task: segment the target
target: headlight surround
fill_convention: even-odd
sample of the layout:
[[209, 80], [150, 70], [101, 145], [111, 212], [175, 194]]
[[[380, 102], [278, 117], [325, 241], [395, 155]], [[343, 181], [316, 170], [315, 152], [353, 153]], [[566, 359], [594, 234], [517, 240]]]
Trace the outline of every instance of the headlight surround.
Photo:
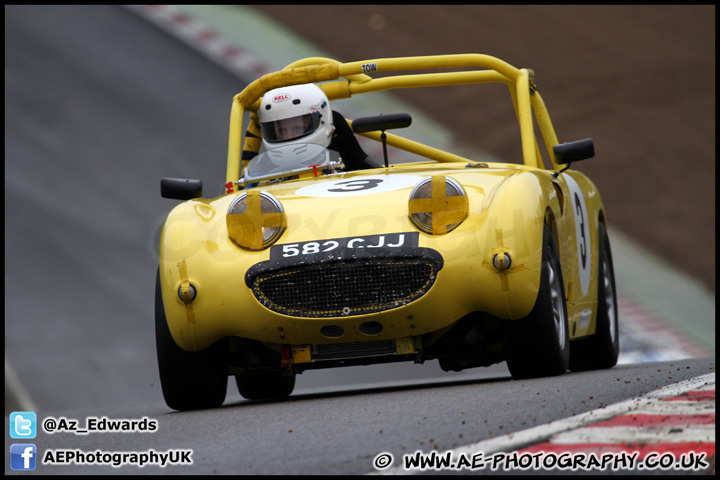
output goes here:
[[267, 192], [249, 191], [239, 195], [230, 204], [226, 218], [229, 237], [236, 245], [244, 249], [255, 251], [265, 249], [274, 243], [282, 234], [286, 227], [286, 218], [284, 210], [280, 202], [274, 196]]
[[419, 181], [411, 192], [409, 200], [409, 212], [412, 222], [423, 232], [435, 235], [445, 234], [456, 228], [468, 216], [468, 205], [467, 194], [459, 182], [443, 175], [435, 175]]

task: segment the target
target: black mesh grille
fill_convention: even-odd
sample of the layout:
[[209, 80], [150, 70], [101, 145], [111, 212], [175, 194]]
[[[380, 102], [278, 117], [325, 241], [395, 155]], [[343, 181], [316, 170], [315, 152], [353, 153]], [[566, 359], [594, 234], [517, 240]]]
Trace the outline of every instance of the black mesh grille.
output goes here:
[[253, 292], [260, 302], [271, 310], [290, 315], [305, 317], [331, 317], [366, 314], [399, 307], [420, 297], [431, 287], [435, 279], [437, 268], [433, 262], [424, 259], [380, 260], [359, 260], [299, 266], [273, 271], [267, 271], [257, 276], [252, 283]]

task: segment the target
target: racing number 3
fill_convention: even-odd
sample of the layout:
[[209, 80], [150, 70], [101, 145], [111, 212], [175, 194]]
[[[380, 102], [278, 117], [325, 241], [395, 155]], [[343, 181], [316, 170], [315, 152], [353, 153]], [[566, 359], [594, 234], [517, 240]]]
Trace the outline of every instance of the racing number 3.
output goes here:
[[579, 247], [581, 258], [581, 266], [584, 270], [586, 268], [587, 252], [587, 240], [585, 236], [585, 219], [583, 215], [583, 211], [581, 201], [577, 192], [574, 192], [574, 199], [576, 211], [579, 218], [579, 222], [581, 235], [581, 243]]
[[567, 183], [568, 193], [568, 198], [573, 214], [575, 226], [576, 240], [576, 258], [582, 296], [584, 297], [588, 295], [590, 285], [591, 261], [592, 256], [589, 224], [594, 221], [593, 217], [589, 216], [583, 192], [573, 177], [567, 174], [562, 174]]
[[342, 178], [330, 181], [319, 181], [302, 187], [296, 190], [296, 194], [304, 197], [327, 198], [336, 198], [379, 194], [414, 187], [423, 177], [412, 175], [394, 174], [390, 175], [362, 176], [347, 178]]
[[371, 189], [376, 187], [384, 180], [378, 179], [355, 179], [336, 183], [336, 185], [343, 187], [338, 188], [328, 189], [329, 192], [336, 192], [340, 193], [347, 192], [352, 192]]

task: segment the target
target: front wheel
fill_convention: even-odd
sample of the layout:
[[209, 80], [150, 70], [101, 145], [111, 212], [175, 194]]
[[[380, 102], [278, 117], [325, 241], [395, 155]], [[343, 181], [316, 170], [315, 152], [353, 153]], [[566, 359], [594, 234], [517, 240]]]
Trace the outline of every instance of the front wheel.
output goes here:
[[189, 410], [221, 407], [225, 399], [228, 377], [227, 368], [227, 340], [221, 340], [200, 352], [188, 352], [180, 348], [173, 339], [169, 330], [163, 304], [158, 271], [156, 280], [155, 313], [156, 346], [162, 391], [167, 405], [174, 410]]
[[543, 235], [542, 260], [540, 286], [535, 305], [528, 316], [520, 320], [510, 321], [506, 329], [506, 337], [505, 346], [507, 354], [507, 364], [512, 376], [517, 379], [542, 377], [559, 375], [567, 371], [570, 357], [569, 336], [564, 287], [557, 249], [550, 227], [545, 224]]

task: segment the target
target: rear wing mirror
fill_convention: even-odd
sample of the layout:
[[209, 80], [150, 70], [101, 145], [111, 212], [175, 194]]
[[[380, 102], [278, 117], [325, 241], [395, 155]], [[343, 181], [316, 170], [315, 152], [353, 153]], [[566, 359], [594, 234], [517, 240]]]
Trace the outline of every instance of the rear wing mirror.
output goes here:
[[404, 113], [399, 113], [395, 114], [390, 114], [359, 118], [351, 122], [352, 130], [356, 133], [365, 133], [375, 131], [381, 131], [381, 137], [383, 148], [384, 162], [386, 169], [388, 166], [388, 160], [385, 130], [401, 128], [405, 128], [411, 125], [412, 121], [411, 115]]
[[410, 115], [405, 113], [401, 113], [397, 114], [390, 114], [359, 118], [353, 121], [352, 122], [352, 128], [355, 133], [365, 133], [373, 131], [383, 131], [391, 129], [405, 128], [411, 125], [412, 120]]

